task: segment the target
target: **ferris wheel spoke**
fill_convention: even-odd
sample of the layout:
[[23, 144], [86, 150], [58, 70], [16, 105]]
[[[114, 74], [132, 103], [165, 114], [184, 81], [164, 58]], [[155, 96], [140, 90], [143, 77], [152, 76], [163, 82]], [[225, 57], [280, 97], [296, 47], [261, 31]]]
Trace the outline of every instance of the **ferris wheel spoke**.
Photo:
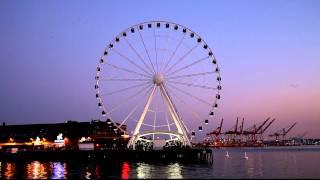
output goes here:
[[[169, 123], [169, 119], [167, 111], [164, 111], [165, 115], [165, 117], [167, 124], [168, 131], [171, 131], [171, 128]], [[160, 93], [162, 101], [163, 106], [165, 107], [166, 105], [165, 100], [162, 93]], [[172, 139], [172, 137], [170, 134], [170, 139]], [[170, 123], [173, 124], [175, 123]]]
[[150, 57], [148, 49], [147, 49], [143, 38], [140, 32], [140, 30], [138, 30], [139, 35], [140, 39], [143, 44], [144, 48], [148, 58], [151, 65], [154, 73], [156, 73], [155, 69]]
[[180, 47], [185, 37], [185, 35], [183, 35], [179, 42], [174, 51], [168, 60], [164, 62], [168, 62], [166, 63], [165, 64], [161, 69], [162, 72], [162, 70], [165, 71], [168, 65], [176, 53], [177, 51]]
[[132, 74], [136, 74], [140, 76], [146, 77], [147, 78], [151, 78], [148, 76], [143, 74], [130, 70], [126, 68], [120, 67], [109, 63], [105, 63], [105, 64], [110, 66], [116, 69], [127, 72]]
[[[121, 122], [120, 127], [129, 119], [130, 119], [132, 115], [136, 112], [138, 107], [143, 101], [139, 101], [137, 105], [132, 109], [125, 119]], [[144, 92], [145, 90], [145, 94], [143, 95], [146, 95], [151, 91], [152, 87], [150, 87], [146, 92], [145, 89], [147, 87], [143, 87], [139, 92], [133, 95], [131, 96], [138, 96], [136, 95], [141, 93], [140, 92]]]
[[197, 112], [193, 111], [193, 108], [189, 108], [188, 104], [181, 98], [175, 93], [172, 91], [171, 90], [171, 94], [179, 101], [183, 104], [188, 107], [188, 112], [190, 109], [190, 113], [191, 111], [197, 119], [201, 120], [201, 117]]
[[[157, 130], [156, 129], [156, 122], [157, 116], [157, 112], [156, 109], [154, 113], [153, 126], [153, 131]], [[154, 133], [153, 135], [153, 141], [154, 139]]]
[[[170, 126], [175, 124], [173, 123], [169, 124], [169, 121], [168, 116], [166, 111], [165, 113], [165, 117], [167, 124], [168, 131], [171, 131], [171, 127]], [[172, 140], [172, 135], [170, 135], [170, 140]]]
[[[186, 130], [186, 134], [187, 133], [189, 132], [187, 127], [184, 123], [181, 115], [180, 114], [179, 110], [173, 100], [165, 85], [161, 86], [163, 87], [164, 91], [166, 94], [167, 97], [168, 95], [169, 100], [170, 100], [176, 115], [176, 119], [177, 118], [181, 121], [175, 122], [177, 129], [178, 127], [178, 130], [180, 125], [178, 124], [183, 123], [181, 124], [184, 130]], [[163, 96], [165, 96], [165, 94], [163, 94]], [[166, 97], [162, 97], [164, 98]]]
[[137, 64], [132, 60], [123, 54], [118, 51], [114, 49], [112, 49], [114, 52], [125, 59], [130, 63], [145, 73], [150, 76], [151, 76], [151, 74], [145, 70], [140, 66]]
[[126, 100], [124, 102], [119, 104], [109, 111], [106, 113], [110, 114], [117, 109], [125, 105], [126, 104], [127, 104], [137, 97], [138, 97], [138, 95], [145, 91], [148, 92], [150, 89], [146, 91], [146, 89], [145, 87], [143, 88], [139, 91], [130, 96], [124, 99]]
[[172, 82], [170, 83], [178, 84], [191, 87], [195, 87], [204, 89], [208, 89], [217, 90], [217, 88], [207, 86], [203, 85], [194, 84], [190, 83], [185, 83], [174, 81], [169, 80], [166, 82]]
[[[181, 100], [183, 99], [179, 99], [177, 95], [175, 93], [174, 94], [172, 90], [171, 92], [176, 98], [178, 100], [184, 104], [188, 104], [184, 101]], [[189, 129], [184, 122], [185, 121], [181, 121], [184, 127], [187, 131], [189, 134]], [[199, 119], [201, 120], [200, 115], [192, 110], [189, 112], [195, 113], [195, 116]]]
[[129, 45], [130, 49], [134, 52], [137, 57], [138, 55], [138, 58], [150, 72], [149, 73], [149, 74], [152, 73], [152, 70], [147, 64], [141, 56], [137, 51], [127, 39], [125, 39], [125, 42]]
[[131, 81], [150, 81], [150, 79], [139, 79], [125, 78], [102, 78], [101, 81], [122, 81], [126, 82]]
[[202, 76], [210, 74], [213, 74], [217, 72], [214, 71], [209, 72], [199, 73], [190, 74], [175, 76], [171, 77], [169, 76], [165, 79], [174, 79], [185, 78], [198, 76]]
[[[171, 31], [167, 31], [165, 37], [165, 47], [169, 47], [169, 38], [170, 40], [169, 32]], [[168, 58], [164, 58], [162, 65], [160, 67], [160, 71], [162, 74], [162, 70], [166, 63], [167, 60], [168, 62]], [[165, 51], [169, 52], [171, 51], [166, 48], [164, 48]], [[171, 53], [170, 59], [171, 57], [172, 56], [173, 56]]]
[[208, 59], [209, 57], [210, 56], [206, 56], [206, 57], [199, 59], [192, 63], [178, 69], [166, 75], [169, 76], [175, 74], [181, 71], [191, 67], [203, 61]]
[[189, 129], [184, 122], [183, 120], [182, 123], [186, 130], [188, 134], [190, 134]]
[[166, 84], [170, 86], [168, 87], [172, 87], [172, 88], [177, 90], [197, 100], [198, 100], [198, 101], [203, 103], [204, 104], [212, 106], [212, 104], [208, 102], [193, 95], [181, 89], [174, 86], [171, 86], [170, 84]]
[[154, 47], [156, 58], [156, 62], [157, 74], [159, 70], [158, 65], [158, 58], [157, 45], [157, 41], [155, 31], [155, 27], [156, 27], [154, 24], [154, 28], [152, 29], [154, 29], [153, 33], [154, 37]]
[[[157, 101], [156, 100], [154, 109], [155, 111], [154, 115], [154, 119], [153, 126], [154, 124], [153, 130], [155, 131], [157, 127], [156, 128], [157, 116], [158, 118], [157, 114], [159, 113], [159, 101]], [[158, 95], [156, 94], [161, 94], [160, 90], [156, 90], [155, 94]], [[153, 138], [154, 140], [154, 136], [153, 134]]]
[[103, 94], [101, 94], [101, 96], [105, 96], [112, 95], [114, 94], [123, 92], [129, 90], [137, 88], [143, 86], [145, 86], [149, 84], [149, 82], [145, 82], [143, 83], [131, 86], [117, 90], [109, 93]]
[[176, 63], [171, 66], [166, 72], [165, 70], [165, 73], [169, 73], [172, 68], [173, 68], [183, 60], [186, 58], [184, 57], [186, 57], [192, 52], [193, 52], [194, 49], [198, 47], [197, 46], [200, 44], [198, 44], [194, 45], [191, 49], [188, 50], [190, 51], [188, 51], [182, 56], [178, 59]]
[[138, 106], [137, 104], [129, 113], [125, 118], [120, 124], [119, 126], [121, 127], [132, 115], [132, 113], [133, 115], [136, 110], [137, 110]]

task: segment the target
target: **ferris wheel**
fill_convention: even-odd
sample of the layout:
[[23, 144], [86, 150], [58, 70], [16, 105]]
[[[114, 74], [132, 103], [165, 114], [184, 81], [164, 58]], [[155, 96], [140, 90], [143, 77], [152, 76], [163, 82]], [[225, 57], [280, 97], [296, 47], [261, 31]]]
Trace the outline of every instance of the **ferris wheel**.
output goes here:
[[[127, 147], [135, 147], [136, 143], [140, 141], [153, 142], [161, 140], [167, 142], [178, 141], [187, 146], [191, 145], [193, 137], [200, 135], [207, 129], [212, 130], [205, 127], [214, 117], [214, 110], [219, 106], [217, 102], [220, 98], [221, 82], [220, 70], [213, 52], [205, 41], [197, 34], [185, 26], [171, 22], [161, 21], [151, 21], [134, 25], [121, 32], [108, 44], [101, 57], [96, 70], [95, 83], [96, 96], [101, 113], [109, 123], [115, 125], [115, 131], [121, 132], [125, 135], [131, 137]], [[123, 128], [123, 124], [127, 126], [128, 132]]]

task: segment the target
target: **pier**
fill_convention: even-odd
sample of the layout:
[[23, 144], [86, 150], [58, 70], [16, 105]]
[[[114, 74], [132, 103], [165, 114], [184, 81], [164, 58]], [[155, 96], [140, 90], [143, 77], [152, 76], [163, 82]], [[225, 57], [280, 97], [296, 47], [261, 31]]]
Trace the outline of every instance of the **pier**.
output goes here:
[[124, 161], [131, 160], [129, 161], [150, 162], [166, 162], [207, 163], [212, 163], [213, 155], [211, 149], [193, 148], [188, 149], [166, 150], [152, 150], [148, 151], [128, 150], [130, 149], [122, 150], [117, 149], [113, 150], [82, 150], [72, 150], [50, 151], [45, 150], [23, 151], [19, 151], [15, 153], [9, 152], [0, 152], [0, 159], [9, 161], [26, 160], [46, 160], [69, 161]]

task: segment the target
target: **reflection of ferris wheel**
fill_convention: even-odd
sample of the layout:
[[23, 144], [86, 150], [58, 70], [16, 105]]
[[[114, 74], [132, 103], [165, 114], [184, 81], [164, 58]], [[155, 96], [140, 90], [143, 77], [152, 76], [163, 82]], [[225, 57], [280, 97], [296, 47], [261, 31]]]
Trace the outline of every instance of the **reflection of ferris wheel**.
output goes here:
[[107, 117], [107, 121], [118, 122], [118, 124], [114, 123], [117, 128], [115, 130], [125, 132], [122, 128], [122, 124], [126, 124], [131, 131], [128, 136], [131, 136], [128, 146], [134, 146], [139, 141], [153, 142], [159, 140], [169, 142], [174, 141], [178, 141], [185, 145], [191, 145], [192, 137], [199, 134], [206, 129], [202, 126], [208, 123], [214, 114], [214, 108], [218, 107], [217, 100], [221, 98], [219, 92], [221, 89], [220, 83], [221, 79], [217, 63], [212, 51], [203, 39], [198, 35], [186, 27], [175, 23], [162, 21], [151, 21], [132, 26], [119, 34], [108, 45], [103, 54], [97, 67], [96, 82], [95, 88], [98, 105], [101, 109], [102, 115]]

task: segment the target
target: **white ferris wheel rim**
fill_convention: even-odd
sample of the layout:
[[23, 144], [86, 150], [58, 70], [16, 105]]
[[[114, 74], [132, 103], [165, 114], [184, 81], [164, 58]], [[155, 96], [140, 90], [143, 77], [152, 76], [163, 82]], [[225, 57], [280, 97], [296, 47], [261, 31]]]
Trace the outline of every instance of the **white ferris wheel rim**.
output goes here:
[[[119, 42], [119, 38], [124, 38], [129, 35], [131, 30], [133, 29], [140, 33], [140, 27], [151, 24], [155, 27], [159, 22], [163, 26], [167, 26], [169, 23], [169, 26], [173, 26], [174, 30], [182, 29], [184, 33], [189, 33], [193, 37], [202, 43], [204, 48], [208, 52], [208, 56], [212, 61], [216, 68], [216, 74], [217, 80], [216, 78], [217, 87], [216, 91], [217, 96], [212, 104], [213, 107], [210, 111], [213, 111], [213, 108], [216, 107], [217, 105], [217, 100], [220, 99], [221, 82], [220, 69], [218, 65], [217, 61], [212, 50], [204, 40], [196, 33], [189, 28], [185, 26], [173, 22], [165, 21], [148, 21], [139, 23], [129, 27], [119, 33], [118, 35], [113, 38], [105, 49], [103, 54], [100, 58], [100, 62], [97, 67], [96, 80], [95, 86], [96, 92], [96, 97], [98, 101], [98, 104], [102, 110], [103, 115], [108, 117], [109, 120], [114, 123], [115, 126], [122, 131], [121, 124], [122, 126], [123, 122], [118, 125], [115, 123], [107, 111], [107, 109], [104, 105], [104, 100], [100, 96], [102, 91], [99, 86], [100, 82], [99, 76], [101, 68], [101, 61], [104, 61], [106, 56], [110, 49], [112, 49], [115, 43]], [[157, 85], [164, 83], [164, 75], [155, 71], [154, 66], [153, 68], [154, 74], [146, 69], [145, 70], [145, 76], [152, 79], [153, 83]], [[174, 83], [179, 83], [184, 85], [191, 86], [192, 84], [183, 83], [179, 82]], [[209, 87], [202, 86], [202, 88], [207, 88]], [[182, 121], [183, 125], [185, 123]], [[174, 28], [178, 27], [177, 29]], [[150, 61], [150, 56], [149, 59]], [[151, 64], [152, 66], [152, 61]], [[188, 132], [188, 127], [187, 130]]]

